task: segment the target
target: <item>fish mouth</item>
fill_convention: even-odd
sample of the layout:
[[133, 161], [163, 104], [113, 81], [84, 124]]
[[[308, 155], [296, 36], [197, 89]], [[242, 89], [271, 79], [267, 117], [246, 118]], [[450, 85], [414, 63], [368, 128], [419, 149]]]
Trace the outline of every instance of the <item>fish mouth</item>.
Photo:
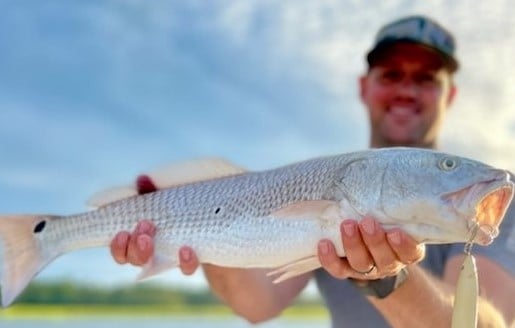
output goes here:
[[467, 241], [476, 243], [485, 246], [491, 244], [499, 233], [499, 227], [510, 204], [513, 198], [515, 186], [509, 179], [509, 174], [503, 171], [499, 176], [491, 180], [480, 182], [448, 195], [455, 207], [456, 211], [461, 212], [466, 219], [467, 237]]
[[485, 195], [477, 204], [475, 208], [476, 215], [473, 221], [479, 228], [475, 234], [471, 236], [471, 240], [481, 245], [490, 245], [499, 233], [499, 226], [502, 221], [514, 194], [514, 186], [512, 182], [495, 188]]

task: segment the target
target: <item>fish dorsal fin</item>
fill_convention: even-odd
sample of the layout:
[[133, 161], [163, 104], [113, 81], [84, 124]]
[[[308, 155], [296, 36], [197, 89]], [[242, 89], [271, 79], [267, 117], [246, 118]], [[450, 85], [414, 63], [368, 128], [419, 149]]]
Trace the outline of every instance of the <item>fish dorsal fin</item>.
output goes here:
[[[149, 177], [157, 189], [162, 189], [202, 181], [245, 173], [244, 169], [220, 158], [204, 158], [165, 166], [144, 174]], [[96, 193], [88, 200], [87, 205], [93, 208], [101, 207], [112, 202], [138, 195], [136, 181], [129, 185], [111, 187], [105, 190]]]
[[95, 194], [88, 199], [87, 204], [88, 207], [95, 209], [116, 201], [134, 196], [138, 194], [135, 186], [126, 185], [124, 186], [116, 186], [105, 189], [95, 193]]
[[154, 183], [157, 189], [162, 189], [207, 180], [244, 173], [246, 170], [223, 159], [217, 158], [206, 158], [204, 159], [193, 160], [176, 164], [165, 166], [147, 174]]

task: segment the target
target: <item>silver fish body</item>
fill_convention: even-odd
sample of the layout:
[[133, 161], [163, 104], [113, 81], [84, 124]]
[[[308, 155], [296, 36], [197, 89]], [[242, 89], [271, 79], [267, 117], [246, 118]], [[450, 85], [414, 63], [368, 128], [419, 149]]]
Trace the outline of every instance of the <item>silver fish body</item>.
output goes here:
[[155, 257], [142, 269], [141, 279], [178, 265], [178, 249], [186, 244], [195, 249], [200, 262], [232, 267], [259, 267], [274, 268], [279, 281], [320, 267], [316, 254], [318, 241], [324, 238], [332, 239], [340, 256], [345, 255], [340, 239], [339, 225], [345, 218], [360, 219], [368, 215], [377, 218], [386, 228], [401, 227], [422, 243], [443, 243], [466, 242], [471, 238], [470, 232], [475, 225], [482, 227], [474, 242], [486, 245], [495, 238], [498, 227], [513, 196], [514, 186], [506, 172], [473, 160], [433, 151], [409, 148], [393, 148], [359, 152], [314, 159], [262, 172], [247, 172], [174, 186], [148, 194], [130, 197], [113, 202], [92, 211], [70, 216], [12, 216], [0, 217], [0, 235], [4, 243], [4, 262], [2, 280], [2, 304], [8, 306], [37, 273], [59, 255], [81, 248], [107, 246], [118, 231], [133, 229], [137, 221], [144, 218], [153, 220], [157, 227]]

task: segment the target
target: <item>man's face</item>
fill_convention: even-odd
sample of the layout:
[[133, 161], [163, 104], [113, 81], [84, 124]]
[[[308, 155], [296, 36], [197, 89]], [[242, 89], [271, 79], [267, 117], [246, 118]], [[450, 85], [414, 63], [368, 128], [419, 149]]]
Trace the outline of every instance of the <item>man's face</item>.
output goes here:
[[360, 79], [361, 98], [368, 109], [371, 125], [371, 147], [399, 146], [435, 147], [438, 133], [447, 109], [451, 102], [456, 91], [452, 81], [451, 74], [445, 69], [439, 56], [432, 51], [417, 45], [408, 43], [400, 43], [391, 47], [385, 54], [384, 58], [375, 63], [368, 73]]

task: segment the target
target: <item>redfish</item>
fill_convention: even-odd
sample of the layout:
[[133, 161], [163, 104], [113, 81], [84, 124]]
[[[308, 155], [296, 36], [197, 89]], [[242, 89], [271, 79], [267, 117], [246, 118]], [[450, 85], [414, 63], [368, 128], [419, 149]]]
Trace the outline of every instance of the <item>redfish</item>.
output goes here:
[[442, 243], [473, 242], [487, 246], [497, 235], [499, 226], [513, 197], [514, 185], [510, 180], [508, 172], [470, 159], [435, 151], [410, 148], [388, 148], [371, 150], [317, 158], [265, 171], [247, 171], [224, 161], [213, 159], [180, 165], [167, 170], [174, 175], [163, 185], [167, 188], [143, 195], [131, 195], [130, 189], [115, 189], [95, 195], [92, 202], [97, 209], [74, 215], [8, 215], [0, 217], [0, 238], [3, 242], [2, 306], [10, 305], [35, 275], [59, 255], [83, 248], [107, 246], [118, 231], [132, 230], [138, 220], [152, 219], [157, 228], [154, 257], [144, 266], [139, 278], [146, 278], [177, 266], [179, 248], [187, 244], [195, 250], [200, 262], [229, 267], [270, 267], [278, 282], [320, 267], [317, 255], [317, 242], [324, 238], [332, 240], [340, 256], [346, 256], [340, 238], [340, 223], [347, 218], [359, 220], [366, 216], [375, 217], [386, 229], [400, 227], [421, 243]]

